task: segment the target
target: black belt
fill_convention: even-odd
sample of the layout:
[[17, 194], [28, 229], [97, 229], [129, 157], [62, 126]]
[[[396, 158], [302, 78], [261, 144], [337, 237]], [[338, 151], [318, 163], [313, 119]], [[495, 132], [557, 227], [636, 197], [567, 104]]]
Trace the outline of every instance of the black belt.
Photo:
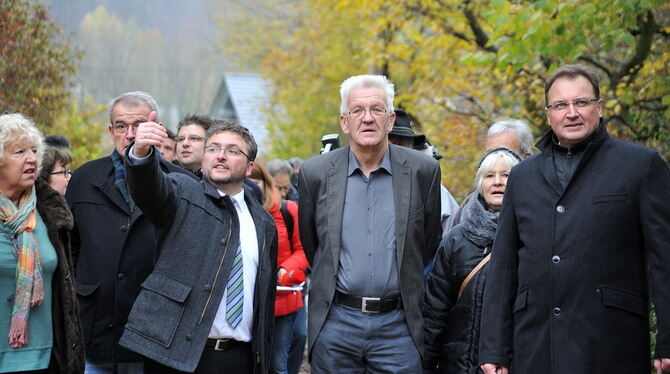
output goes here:
[[223, 339], [208, 339], [206, 343], [205, 347], [212, 348], [217, 351], [225, 351], [236, 346], [241, 345], [246, 345], [251, 343], [236, 340], [231, 338], [225, 338]]
[[360, 310], [365, 313], [383, 313], [398, 309], [401, 307], [401, 299], [399, 296], [380, 298], [355, 296], [349, 295], [336, 291], [334, 296], [333, 303], [343, 305]]

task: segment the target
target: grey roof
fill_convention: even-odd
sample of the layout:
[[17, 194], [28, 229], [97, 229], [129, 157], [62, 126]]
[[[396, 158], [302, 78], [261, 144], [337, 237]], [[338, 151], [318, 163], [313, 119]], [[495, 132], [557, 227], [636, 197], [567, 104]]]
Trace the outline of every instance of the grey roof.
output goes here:
[[210, 110], [210, 115], [216, 118], [220, 118], [234, 121], [248, 128], [252, 132], [261, 152], [264, 147], [268, 133], [268, 120], [265, 114], [270, 105], [270, 83], [257, 74], [243, 73], [223, 73], [222, 81], [218, 89]]

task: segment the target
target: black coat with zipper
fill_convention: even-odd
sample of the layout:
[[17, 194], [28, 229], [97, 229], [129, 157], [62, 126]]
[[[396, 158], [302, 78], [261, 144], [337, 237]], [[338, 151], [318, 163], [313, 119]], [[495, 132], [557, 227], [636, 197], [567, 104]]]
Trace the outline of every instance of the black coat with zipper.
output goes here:
[[[442, 241], [437, 253], [434, 264], [429, 276], [424, 294], [424, 368], [443, 374], [465, 374], [476, 373], [478, 369], [478, 348], [483, 292], [487, 277], [487, 265], [480, 269], [467, 285], [460, 299], [457, 299], [459, 290], [464, 280], [489, 252], [490, 248], [481, 247], [464, 237], [461, 225], [457, 225], [449, 231]], [[472, 203], [478, 203], [475, 199]]]

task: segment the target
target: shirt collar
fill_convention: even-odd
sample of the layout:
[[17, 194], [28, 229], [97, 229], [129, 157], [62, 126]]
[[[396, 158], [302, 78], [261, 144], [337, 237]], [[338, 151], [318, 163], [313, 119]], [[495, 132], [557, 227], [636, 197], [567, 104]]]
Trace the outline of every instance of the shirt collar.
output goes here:
[[[349, 148], [349, 156], [348, 171], [347, 175], [350, 176], [357, 170], [359, 170], [362, 172], [358, 161], [351, 150]], [[387, 147], [385, 151], [379, 168], [375, 170], [383, 169], [390, 175], [392, 175], [391, 165], [389, 151], [389, 147]]]
[[[238, 194], [230, 196], [231, 200], [235, 203], [236, 203], [237, 207], [241, 209], [242, 207], [246, 206], [246, 204], [244, 200], [244, 188], [242, 188], [240, 192]], [[218, 192], [221, 197], [226, 196], [226, 194], [222, 191], [217, 189]]]

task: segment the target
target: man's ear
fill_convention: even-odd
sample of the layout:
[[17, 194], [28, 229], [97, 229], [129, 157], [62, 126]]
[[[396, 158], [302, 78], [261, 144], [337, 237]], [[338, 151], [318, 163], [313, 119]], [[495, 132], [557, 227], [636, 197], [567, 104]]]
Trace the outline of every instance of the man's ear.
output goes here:
[[246, 173], [245, 174], [246, 178], [248, 178], [250, 177], [254, 166], [254, 162], [253, 161], [249, 161], [247, 167]]
[[345, 115], [340, 115], [339, 119], [342, 131], [343, 131], [343, 133], [348, 135], [349, 133], [347, 118]]

